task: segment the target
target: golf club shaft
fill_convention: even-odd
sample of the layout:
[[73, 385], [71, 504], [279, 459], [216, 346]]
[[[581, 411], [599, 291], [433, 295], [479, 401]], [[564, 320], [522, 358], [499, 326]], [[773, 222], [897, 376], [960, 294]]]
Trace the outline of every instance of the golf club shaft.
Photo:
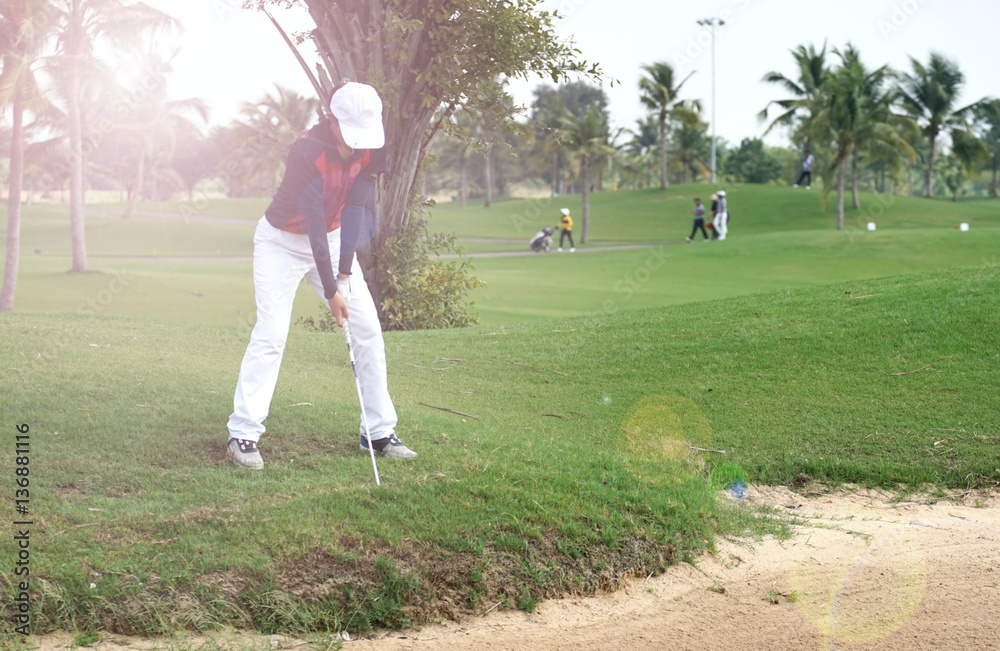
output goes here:
[[348, 322], [345, 320], [343, 324], [343, 330], [348, 349], [349, 357], [355, 381], [361, 410], [362, 420], [364, 428], [375, 477], [376, 485], [380, 485], [380, 478], [376, 462], [365, 409], [360, 382], [357, 372], [356, 366], [356, 362], [351, 343], [351, 336]]

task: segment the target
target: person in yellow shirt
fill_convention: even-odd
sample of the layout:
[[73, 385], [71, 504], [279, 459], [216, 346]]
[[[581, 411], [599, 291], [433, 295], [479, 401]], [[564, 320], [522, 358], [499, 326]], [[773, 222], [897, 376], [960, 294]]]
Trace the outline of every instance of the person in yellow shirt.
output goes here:
[[563, 242], [568, 236], [570, 245], [570, 252], [575, 252], [575, 247], [572, 234], [573, 222], [569, 208], [562, 208], [561, 211], [562, 216], [559, 223], [561, 230], [560, 240], [558, 249], [559, 253], [563, 251]]

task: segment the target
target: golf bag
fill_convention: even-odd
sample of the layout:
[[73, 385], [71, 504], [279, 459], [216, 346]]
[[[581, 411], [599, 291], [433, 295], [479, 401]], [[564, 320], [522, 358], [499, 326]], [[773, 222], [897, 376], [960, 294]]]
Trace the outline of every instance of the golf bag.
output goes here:
[[552, 237], [553, 227], [546, 227], [534, 236], [530, 241], [531, 250], [535, 252], [540, 252], [542, 251], [549, 252], [552, 245]]

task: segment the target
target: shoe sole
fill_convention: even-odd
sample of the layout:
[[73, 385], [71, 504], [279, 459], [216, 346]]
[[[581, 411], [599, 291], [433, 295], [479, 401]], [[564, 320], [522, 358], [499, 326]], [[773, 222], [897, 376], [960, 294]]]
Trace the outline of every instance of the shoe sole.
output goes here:
[[[394, 446], [389, 446], [386, 451], [375, 450], [375, 454], [394, 459], [411, 459], [416, 457], [417, 453], [404, 446], [407, 452], [398, 452], [394, 449]], [[361, 444], [359, 449], [366, 453], [369, 453], [369, 448]]]

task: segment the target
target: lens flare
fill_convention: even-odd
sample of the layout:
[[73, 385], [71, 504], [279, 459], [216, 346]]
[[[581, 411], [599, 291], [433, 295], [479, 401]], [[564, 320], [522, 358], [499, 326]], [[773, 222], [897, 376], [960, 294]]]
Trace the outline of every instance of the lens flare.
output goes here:
[[816, 547], [809, 545], [799, 545], [790, 569], [790, 585], [799, 596], [796, 602], [804, 617], [829, 639], [847, 643], [867, 643], [882, 639], [898, 630], [913, 616], [926, 590], [927, 567], [920, 543], [914, 530], [901, 529], [892, 531], [872, 539], [859, 535], [850, 536], [835, 546]]
[[699, 408], [688, 399], [675, 395], [652, 395], [636, 403], [623, 420], [619, 428], [618, 449], [624, 463], [637, 477], [646, 482], [662, 486], [670, 486], [684, 483], [698, 474], [704, 469], [711, 446], [711, 429], [707, 420]]

